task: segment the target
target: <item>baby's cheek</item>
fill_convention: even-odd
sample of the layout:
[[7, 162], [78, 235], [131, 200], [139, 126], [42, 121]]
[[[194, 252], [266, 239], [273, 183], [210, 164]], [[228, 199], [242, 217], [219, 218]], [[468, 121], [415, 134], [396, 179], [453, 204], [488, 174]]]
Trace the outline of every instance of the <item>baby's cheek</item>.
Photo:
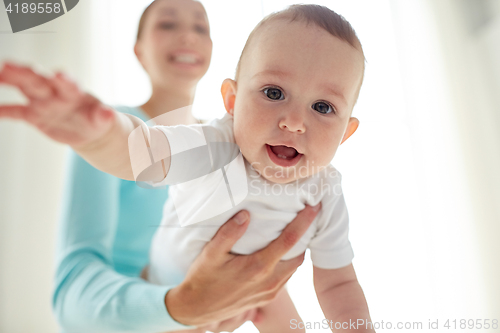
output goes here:
[[317, 150], [315, 154], [314, 153], [310, 160], [309, 167], [310, 171], [314, 171], [314, 173], [318, 172], [321, 169], [325, 167], [329, 164], [330, 164], [335, 154], [336, 150], [336, 148], [331, 146], [327, 148], [325, 144], [322, 148]]
[[244, 138], [242, 137], [242, 133], [240, 129], [240, 127], [236, 121], [235, 120], [233, 131], [234, 129], [234, 136], [235, 142], [240, 148], [241, 149], [244, 144]]
[[337, 148], [335, 145], [331, 145], [324, 153], [323, 156], [322, 166], [326, 166], [326, 165], [330, 164], [336, 154]]
[[242, 128], [242, 126], [236, 126], [236, 122], [234, 128], [234, 135], [235, 141], [244, 156], [248, 161], [252, 157], [248, 155], [251, 153], [251, 140], [250, 142], [251, 137], [249, 137], [248, 130], [247, 128]]

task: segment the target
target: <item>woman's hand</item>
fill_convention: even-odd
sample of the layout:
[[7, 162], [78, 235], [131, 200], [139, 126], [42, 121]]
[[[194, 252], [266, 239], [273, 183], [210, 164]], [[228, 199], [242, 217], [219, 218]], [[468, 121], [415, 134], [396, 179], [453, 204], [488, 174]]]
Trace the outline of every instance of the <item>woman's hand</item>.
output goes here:
[[232, 332], [241, 326], [247, 321], [254, 321], [258, 314], [258, 308], [253, 308], [242, 313], [234, 317], [225, 320], [221, 322], [213, 323], [199, 328], [203, 331], [208, 331], [216, 333], [223, 332]]
[[30, 68], [6, 63], [0, 71], [0, 84], [4, 84], [18, 88], [28, 100], [28, 105], [0, 105], [0, 118], [10, 118], [23, 120], [33, 125], [50, 138], [62, 143], [68, 144], [74, 147], [80, 147], [96, 141], [110, 131], [114, 123], [115, 115], [113, 110], [103, 105], [99, 100], [88, 94], [81, 92], [76, 84], [67, 79], [63, 74], [59, 73], [50, 78], [37, 74]]
[[[303, 261], [304, 254], [286, 261], [279, 261], [295, 244], [306, 231], [316, 216], [320, 208], [320, 203], [317, 207], [306, 206], [297, 216], [283, 231], [281, 235], [264, 249], [250, 255], [235, 255], [230, 253], [232, 247], [247, 229], [249, 221], [249, 214], [245, 211], [240, 212], [222, 226], [214, 237], [206, 246], [191, 266], [183, 282], [178, 286], [170, 290], [165, 297], [165, 303], [169, 313], [174, 319], [185, 325], [202, 326], [236, 317], [246, 311], [265, 305], [276, 297], [278, 292]], [[232, 325], [241, 325], [244, 321], [240, 323], [231, 322]]]

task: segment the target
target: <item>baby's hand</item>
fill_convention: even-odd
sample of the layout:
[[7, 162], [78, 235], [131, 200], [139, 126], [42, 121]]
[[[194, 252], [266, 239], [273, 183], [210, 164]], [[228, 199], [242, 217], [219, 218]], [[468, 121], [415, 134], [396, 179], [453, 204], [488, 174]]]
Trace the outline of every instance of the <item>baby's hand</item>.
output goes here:
[[58, 73], [54, 77], [48, 78], [34, 72], [31, 68], [15, 65], [7, 62], [0, 71], [0, 83], [16, 87], [28, 98], [28, 105], [0, 105], [0, 118], [10, 118], [23, 120], [33, 125], [49, 137], [59, 142], [68, 144], [74, 147], [82, 147], [94, 142], [108, 133], [116, 120], [115, 111], [104, 105], [97, 99], [90, 95], [80, 91], [76, 84], [67, 79], [62, 73]]

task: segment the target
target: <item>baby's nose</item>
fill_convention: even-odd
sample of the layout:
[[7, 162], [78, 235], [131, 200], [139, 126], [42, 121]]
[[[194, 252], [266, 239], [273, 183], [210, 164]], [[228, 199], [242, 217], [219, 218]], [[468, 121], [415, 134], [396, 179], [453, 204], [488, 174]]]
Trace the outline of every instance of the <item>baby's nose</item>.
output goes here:
[[305, 127], [302, 115], [301, 115], [300, 111], [288, 111], [280, 121], [279, 124], [280, 129], [285, 130], [287, 130], [291, 132], [298, 133], [300, 134], [305, 133]]

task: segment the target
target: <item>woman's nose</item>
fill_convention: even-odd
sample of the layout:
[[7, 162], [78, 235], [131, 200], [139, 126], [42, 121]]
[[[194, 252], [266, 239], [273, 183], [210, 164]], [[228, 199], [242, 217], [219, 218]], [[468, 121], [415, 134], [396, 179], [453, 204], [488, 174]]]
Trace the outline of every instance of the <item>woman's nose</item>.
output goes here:
[[197, 42], [198, 36], [196, 32], [191, 29], [183, 29], [185, 30], [181, 31], [180, 39], [182, 44], [189, 45], [195, 44]]
[[281, 120], [279, 121], [279, 125], [280, 129], [285, 130], [287, 130], [291, 132], [301, 134], [305, 133], [306, 128], [304, 123], [303, 116], [300, 111], [293, 111], [287, 110]]

